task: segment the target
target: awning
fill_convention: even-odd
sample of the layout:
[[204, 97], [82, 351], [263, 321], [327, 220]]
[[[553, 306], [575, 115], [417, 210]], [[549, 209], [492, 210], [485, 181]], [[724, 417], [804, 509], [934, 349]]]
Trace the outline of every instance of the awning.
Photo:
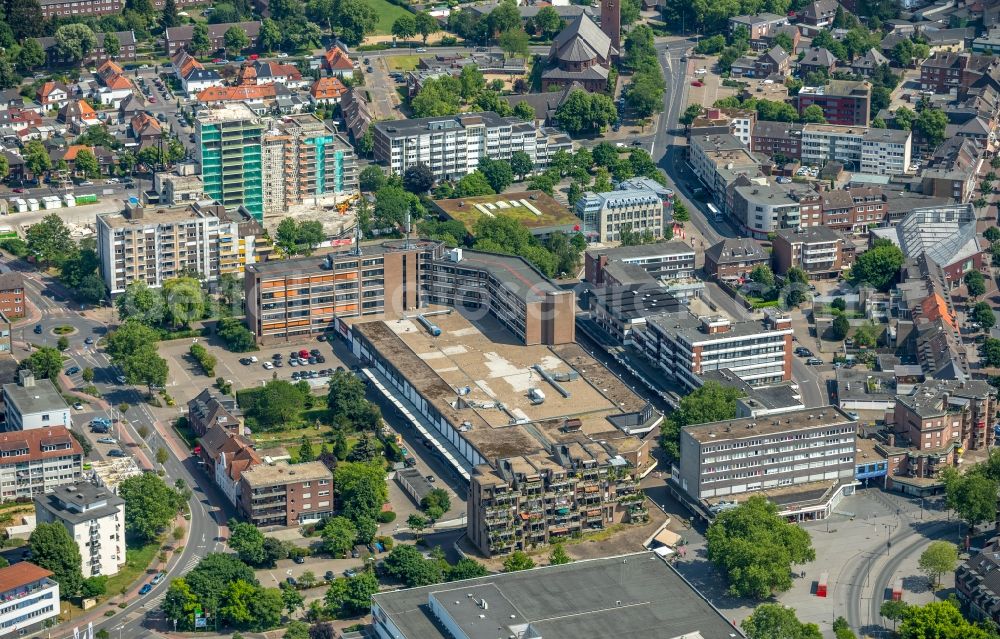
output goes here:
[[674, 547], [678, 545], [682, 539], [681, 535], [667, 529], [664, 529], [654, 537], [654, 542], [656, 542], [662, 546], [669, 547]]

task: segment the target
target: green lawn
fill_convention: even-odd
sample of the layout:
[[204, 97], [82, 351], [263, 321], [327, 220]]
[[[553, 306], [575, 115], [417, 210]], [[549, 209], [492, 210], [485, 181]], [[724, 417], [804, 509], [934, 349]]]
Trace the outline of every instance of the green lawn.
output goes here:
[[419, 61], [420, 57], [419, 55], [399, 55], [395, 56], [390, 56], [386, 58], [387, 63], [390, 69], [394, 71], [413, 71]]
[[127, 559], [126, 563], [117, 574], [109, 578], [107, 584], [107, 597], [117, 596], [123, 587], [127, 589], [141, 577], [145, 576], [147, 571], [160, 549], [160, 543], [156, 541], [140, 547], [127, 547], [126, 553]]
[[378, 21], [375, 32], [376, 35], [387, 35], [391, 34], [391, 28], [396, 19], [403, 15], [410, 14], [406, 9], [390, 3], [386, 0], [364, 0], [366, 4], [372, 8], [376, 13], [378, 17]]

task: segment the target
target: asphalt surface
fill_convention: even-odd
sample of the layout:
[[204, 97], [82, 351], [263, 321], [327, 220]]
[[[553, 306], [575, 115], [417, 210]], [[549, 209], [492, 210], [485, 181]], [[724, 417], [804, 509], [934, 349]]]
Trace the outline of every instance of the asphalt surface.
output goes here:
[[[146, 460], [153, 460], [158, 449], [162, 447], [168, 451], [164, 479], [171, 485], [180, 478], [192, 489], [189, 523], [190, 535], [179, 558], [173, 558], [166, 571], [167, 577], [145, 596], [132, 598], [126, 608], [119, 610], [114, 617], [95, 620], [94, 631], [105, 629], [110, 633], [120, 633], [123, 637], [147, 627], [146, 612], [156, 607], [164, 598], [171, 578], [181, 576], [193, 568], [205, 554], [226, 550], [219, 534], [219, 525], [228, 520], [227, 514], [214, 504], [225, 503], [220, 495], [211, 489], [211, 482], [199, 470], [194, 459], [183, 450], [176, 450], [164, 440], [156, 425], [156, 420], [144, 401], [145, 393], [134, 387], [117, 384], [114, 380], [117, 374], [104, 353], [83, 343], [86, 336], [94, 336], [95, 342], [108, 330], [106, 324], [83, 317], [74, 305], [67, 303], [67, 292], [59, 285], [17, 263], [7, 265], [25, 273], [28, 296], [39, 308], [43, 317], [37, 322], [43, 326], [43, 334], [35, 335], [32, 323], [14, 332], [15, 341], [24, 340], [34, 344], [54, 346], [58, 338], [50, 329], [56, 326], [68, 325], [78, 330], [69, 337], [71, 345], [66, 354], [70, 357], [65, 366], [92, 367], [95, 372], [95, 383], [104, 398], [114, 407], [124, 402], [131, 406], [122, 423], [126, 433], [114, 433], [120, 448], [135, 456], [139, 448]], [[106, 411], [86, 413], [75, 412], [74, 419], [79, 422], [80, 430], [93, 440], [97, 437], [82, 426], [94, 415], [112, 416]], [[58, 639], [72, 637], [72, 624], [61, 624], [50, 636]], [[96, 445], [89, 459], [101, 459], [108, 446]], [[150, 432], [144, 441], [139, 435], [139, 428], [144, 426]], [[15, 348], [15, 353], [20, 359], [28, 353], [20, 346]], [[151, 572], [144, 581], [153, 577]]]

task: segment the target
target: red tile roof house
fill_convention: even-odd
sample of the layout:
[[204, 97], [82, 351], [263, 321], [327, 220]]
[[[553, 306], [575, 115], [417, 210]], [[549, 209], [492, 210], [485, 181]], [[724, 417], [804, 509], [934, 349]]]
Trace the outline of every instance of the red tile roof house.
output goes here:
[[314, 82], [310, 90], [310, 98], [313, 103], [320, 104], [335, 104], [339, 103], [341, 98], [347, 91], [346, 86], [335, 76], [321, 78]]
[[354, 70], [354, 65], [346, 53], [338, 47], [332, 47], [323, 54], [322, 59], [322, 68], [332, 75], [341, 76], [348, 75], [352, 75]]
[[67, 87], [60, 83], [49, 81], [43, 84], [36, 92], [36, 99], [46, 110], [59, 109], [66, 105], [69, 93]]

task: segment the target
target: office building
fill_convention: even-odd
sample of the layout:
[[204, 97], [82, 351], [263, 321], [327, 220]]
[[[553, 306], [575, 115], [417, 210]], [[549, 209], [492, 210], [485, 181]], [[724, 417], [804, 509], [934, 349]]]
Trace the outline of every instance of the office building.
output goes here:
[[83, 469], [83, 449], [64, 426], [50, 428], [0, 433], [0, 501], [7, 502], [20, 498], [27, 499], [55, 490], [60, 485], [81, 482]]
[[807, 124], [802, 127], [801, 142], [801, 159], [803, 163], [821, 166], [830, 160], [842, 163], [847, 170], [880, 175], [892, 175], [903, 174], [908, 170], [911, 160], [911, 131], [884, 129], [871, 129], [861, 126], [841, 126], [825, 124]]
[[26, 312], [24, 278], [22, 274], [16, 271], [10, 271], [0, 274], [0, 312], [8, 319], [14, 320], [25, 316]]
[[392, 174], [401, 174], [412, 165], [426, 164], [438, 179], [458, 179], [476, 170], [480, 156], [495, 159], [509, 159], [516, 150], [527, 153], [538, 170], [546, 168], [552, 154], [559, 150], [572, 151], [572, 142], [566, 135], [551, 130], [539, 128], [532, 122], [525, 122], [513, 117], [502, 117], [493, 112], [479, 112], [449, 116], [376, 122], [373, 129], [375, 159], [389, 169]]
[[36, 523], [58, 523], [64, 526], [72, 539], [76, 542], [82, 558], [82, 573], [84, 578], [115, 575], [126, 562], [125, 537], [124, 500], [107, 489], [88, 482], [64, 485], [49, 493], [34, 498]]
[[485, 554], [501, 554], [564, 538], [589, 529], [601, 529], [614, 523], [644, 521], [649, 513], [636, 488], [636, 477], [650, 468], [648, 444], [637, 437], [657, 427], [663, 416], [572, 341], [553, 344], [527, 343], [491, 314], [476, 309], [431, 307], [421, 316], [371, 321], [364, 318], [346, 321], [341, 332], [365, 366], [362, 372], [374, 390], [386, 396], [456, 472], [470, 483], [467, 529], [470, 541]]
[[738, 636], [739, 632], [657, 552], [642, 552], [627, 555], [588, 560], [518, 572], [502, 573], [450, 583], [378, 593], [372, 597], [373, 628], [377, 639], [440, 639], [494, 636], [557, 639], [576, 639], [613, 636], [628, 639], [652, 635], [680, 639], [714, 639]]
[[733, 322], [723, 317], [697, 317], [688, 313], [649, 318], [647, 329], [636, 342], [649, 360], [671, 380], [692, 391], [702, 385], [701, 375], [726, 368], [750, 385], [763, 385], [791, 380], [792, 334], [790, 318], [783, 316], [770, 316], [763, 325], [756, 321]]
[[123, 292], [131, 282], [141, 281], [152, 287], [160, 287], [164, 281], [194, 272], [204, 281], [216, 281], [221, 274], [241, 274], [245, 266], [254, 263], [270, 250], [270, 244], [264, 237], [264, 228], [244, 210], [228, 211], [225, 207], [207, 201], [156, 210], [129, 201], [121, 213], [97, 215], [97, 246], [103, 280], [113, 296]]
[[760, 165], [740, 139], [730, 134], [709, 136], [692, 136], [689, 141], [689, 163], [694, 174], [706, 187], [720, 210], [724, 210], [727, 196], [727, 189], [741, 176], [753, 178], [761, 175]]
[[866, 81], [840, 80], [830, 80], [824, 85], [801, 88], [797, 98], [798, 109], [800, 116], [808, 106], [817, 105], [822, 109], [826, 122], [830, 124], [853, 126], [868, 126], [870, 117], [871, 84]]
[[243, 206], [258, 222], [263, 220], [263, 205], [262, 142], [264, 127], [257, 115], [246, 104], [234, 103], [200, 111], [195, 121], [196, 147], [196, 158], [201, 166], [205, 194], [231, 211]]
[[770, 182], [759, 179], [746, 184], [747, 180], [741, 180], [741, 185], [730, 188], [731, 196], [730, 219], [736, 222], [740, 229], [755, 239], [764, 240], [780, 229], [797, 228], [805, 224], [807, 214], [803, 209], [815, 199], [818, 194], [809, 187], [798, 184], [785, 184]]
[[762, 418], [753, 417], [687, 426], [680, 431], [680, 462], [672, 467], [671, 486], [704, 512], [713, 513], [720, 501], [740, 501], [756, 493], [762, 493], [778, 504], [779, 514], [800, 521], [823, 519], [831, 515], [842, 497], [853, 493], [856, 452], [856, 422], [835, 407], [829, 406], [788, 412]]
[[975, 210], [971, 204], [955, 204], [936, 207], [923, 207], [914, 209], [894, 226], [869, 230], [871, 236], [888, 240], [897, 245], [908, 258], [916, 258], [925, 255], [943, 269], [945, 277], [952, 287], [959, 285], [965, 273], [971, 270], [980, 270], [987, 265], [985, 254], [990, 244], [977, 235]]
[[72, 428], [70, 409], [61, 393], [49, 379], [36, 380], [29, 369], [18, 370], [18, 383], [3, 384], [3, 397], [6, 416], [4, 430], [11, 431], [25, 431], [37, 429], [45, 429], [56, 426]]
[[680, 279], [693, 277], [695, 266], [695, 251], [687, 243], [678, 240], [637, 246], [624, 246], [613, 248], [592, 249], [585, 252], [585, 276], [588, 282], [598, 286], [604, 284], [604, 269], [610, 263], [616, 262], [641, 266], [652, 278]]
[[54, 573], [29, 562], [22, 561], [0, 569], [0, 634], [11, 637], [25, 636], [39, 632], [48, 625], [57, 623], [60, 612], [60, 596], [58, 583], [51, 579]]
[[760, 121], [754, 127], [749, 144], [750, 149], [756, 153], [764, 153], [776, 161], [783, 160], [781, 163], [802, 159], [802, 139], [803, 125], [794, 123], [770, 121]]
[[306, 204], [317, 205], [334, 203], [337, 197], [354, 194], [358, 189], [358, 172], [356, 156], [350, 144], [335, 131], [311, 114], [288, 115], [271, 123], [264, 135], [262, 146], [264, 214], [269, 217], [283, 217], [291, 206]]
[[780, 229], [774, 237], [772, 248], [775, 272], [783, 275], [793, 268], [802, 269], [810, 279], [837, 277], [853, 263], [855, 253], [853, 244], [841, 232], [822, 226], [816, 226], [793, 229]]
[[609, 283], [589, 291], [587, 298], [590, 320], [615, 340], [615, 344], [628, 345], [635, 344], [634, 334], [645, 329], [650, 317], [671, 313], [682, 313], [685, 309], [680, 300], [667, 289], [655, 283], [640, 283], [625, 284]]
[[583, 220], [583, 231], [596, 240], [602, 242], [620, 241], [629, 234], [648, 235], [654, 238], [662, 238], [664, 230], [664, 203], [655, 192], [644, 190], [616, 190], [602, 193], [585, 192], [576, 203], [576, 215]]
[[248, 323], [261, 344], [276, 340], [300, 339], [334, 329], [337, 318], [382, 315], [394, 316], [422, 307], [428, 302], [480, 309], [490, 312], [527, 343], [559, 344], [573, 341], [575, 334], [573, 294], [558, 288], [522, 258], [460, 249], [445, 252], [442, 244], [430, 241], [390, 241], [361, 247], [360, 255], [355, 251], [332, 253], [323, 258], [306, 258], [248, 266], [245, 280], [248, 308]]
[[240, 514], [244, 519], [258, 528], [297, 526], [306, 523], [320, 520], [333, 515], [333, 475], [323, 462], [316, 461], [291, 465], [286, 462], [256, 464], [241, 473], [239, 499], [237, 507]]

